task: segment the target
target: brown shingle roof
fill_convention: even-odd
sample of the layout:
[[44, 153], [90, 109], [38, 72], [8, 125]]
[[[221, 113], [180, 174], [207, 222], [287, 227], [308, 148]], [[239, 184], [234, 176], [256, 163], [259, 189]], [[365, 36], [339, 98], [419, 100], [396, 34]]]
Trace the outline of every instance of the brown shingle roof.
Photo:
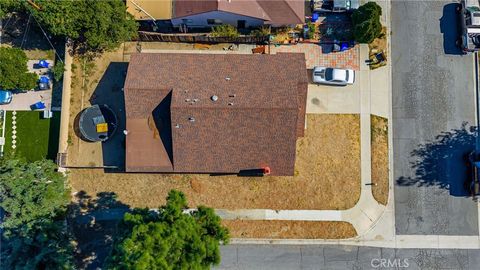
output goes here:
[[176, 0], [174, 3], [174, 17], [179, 18], [212, 11], [223, 11], [246, 16], [257, 18], [264, 20], [269, 24], [277, 25], [298, 24], [304, 23], [305, 9], [304, 0], [221, 0]]
[[[292, 175], [294, 168], [296, 139], [303, 134], [307, 84], [307, 77], [304, 54], [257, 55], [167, 54], [135, 54], [131, 56], [125, 87], [125, 97], [127, 120], [127, 171], [171, 171], [165, 161], [170, 161], [174, 172], [230, 173], [245, 169], [253, 169], [269, 165], [275, 175]], [[148, 118], [153, 118], [157, 130], [148, 131]], [[168, 144], [162, 148], [154, 143], [161, 142]], [[158, 160], [150, 157], [158, 154], [163, 157]], [[151, 142], [156, 132], [162, 135]], [[216, 101], [212, 101], [212, 96], [216, 96]], [[170, 137], [165, 135], [166, 130]]]

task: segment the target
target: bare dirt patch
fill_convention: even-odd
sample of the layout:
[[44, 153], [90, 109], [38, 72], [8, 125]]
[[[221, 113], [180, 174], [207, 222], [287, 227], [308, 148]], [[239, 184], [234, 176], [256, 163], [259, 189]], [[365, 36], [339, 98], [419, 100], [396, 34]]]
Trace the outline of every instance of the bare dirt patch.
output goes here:
[[372, 183], [374, 183], [372, 190], [374, 198], [381, 204], [386, 205], [388, 201], [389, 183], [389, 171], [388, 148], [388, 120], [382, 117], [371, 115], [371, 127], [372, 131], [371, 138], [371, 165]]
[[279, 239], [340, 239], [351, 238], [357, 236], [356, 230], [354, 228], [350, 223], [344, 222], [327, 222], [305, 221], [263, 220], [223, 220], [222, 223], [229, 228], [230, 234], [232, 238], [256, 238]]
[[[270, 209], [347, 209], [353, 207], [359, 199], [360, 189], [360, 124], [358, 115], [321, 115], [308, 115], [307, 130], [304, 138], [299, 139], [297, 143], [297, 156], [295, 176], [287, 177], [259, 177], [215, 176], [195, 174], [191, 175], [185, 175], [106, 173], [100, 169], [72, 169], [69, 177], [74, 191], [84, 191], [90, 194], [96, 194], [100, 192], [113, 192], [117, 194], [119, 201], [134, 207], [157, 207], [164, 204], [168, 190], [175, 189], [183, 191], [187, 195], [191, 208], [201, 204], [216, 208], [235, 209], [265, 208]], [[80, 155], [72, 151], [71, 155]], [[79, 156], [89, 155], [84, 153]]]

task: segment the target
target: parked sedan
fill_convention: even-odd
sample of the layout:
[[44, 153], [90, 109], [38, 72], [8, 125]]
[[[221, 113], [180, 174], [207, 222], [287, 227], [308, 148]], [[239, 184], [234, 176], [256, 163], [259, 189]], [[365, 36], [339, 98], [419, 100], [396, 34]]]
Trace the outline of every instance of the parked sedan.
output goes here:
[[11, 91], [1, 90], [0, 91], [0, 105], [9, 104], [12, 100], [13, 95]]
[[319, 84], [324, 84], [341, 86], [345, 86], [349, 84], [353, 84], [355, 79], [355, 75], [354, 70], [348, 69], [341, 69], [321, 67], [315, 67], [313, 70], [313, 82]]

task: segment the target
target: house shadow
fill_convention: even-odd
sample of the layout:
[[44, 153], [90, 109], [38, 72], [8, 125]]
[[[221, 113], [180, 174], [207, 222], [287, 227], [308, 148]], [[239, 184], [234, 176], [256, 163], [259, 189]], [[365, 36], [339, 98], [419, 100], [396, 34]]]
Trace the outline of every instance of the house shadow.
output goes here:
[[444, 189], [449, 190], [450, 195], [460, 197], [466, 197], [470, 195], [468, 188], [471, 181], [468, 160], [468, 155], [475, 149], [477, 133], [476, 127], [467, 127], [467, 123], [463, 123], [461, 128], [448, 131], [436, 136], [433, 141], [420, 146], [411, 152], [411, 156], [415, 161], [410, 163], [415, 172], [415, 178], [405, 177], [401, 177], [395, 181], [400, 186], [435, 186]]
[[110, 172], [121, 171], [125, 171], [125, 137], [123, 132], [126, 128], [126, 124], [125, 105], [123, 88], [128, 67], [128, 63], [124, 62], [114, 62], [110, 63], [93, 93], [89, 100], [92, 105], [106, 105], [115, 113], [118, 122], [117, 125], [116, 132], [110, 136], [108, 140], [102, 143], [103, 160], [103, 164], [106, 168], [105, 170]]
[[445, 54], [456, 55], [463, 55], [462, 50], [458, 47], [456, 43], [459, 37], [458, 14], [455, 8], [460, 4], [454, 3], [450, 3], [445, 5], [443, 9], [443, 14], [440, 20], [440, 30], [443, 35], [443, 45]]
[[320, 38], [319, 43], [321, 44], [323, 53], [329, 53], [333, 51], [332, 44], [335, 43], [343, 43], [341, 42], [353, 43], [354, 38], [353, 35], [353, 26], [350, 14], [327, 13], [325, 14], [321, 14], [321, 21], [319, 25], [318, 31], [320, 32]]
[[154, 121], [156, 129], [159, 133], [160, 139], [161, 140], [169, 159], [170, 163], [173, 164], [173, 144], [172, 140], [171, 117], [171, 113], [170, 108], [172, 96], [172, 92], [170, 92], [160, 103], [152, 112], [152, 117]]
[[75, 260], [76, 264], [79, 269], [101, 269], [109, 255], [112, 249], [117, 232], [117, 225], [123, 218], [124, 214], [128, 212], [130, 208], [116, 199], [116, 194], [111, 192], [103, 192], [96, 194], [95, 199], [84, 191], [80, 191], [75, 196], [75, 200], [69, 205], [68, 218], [67, 220], [77, 244], [75, 251]]

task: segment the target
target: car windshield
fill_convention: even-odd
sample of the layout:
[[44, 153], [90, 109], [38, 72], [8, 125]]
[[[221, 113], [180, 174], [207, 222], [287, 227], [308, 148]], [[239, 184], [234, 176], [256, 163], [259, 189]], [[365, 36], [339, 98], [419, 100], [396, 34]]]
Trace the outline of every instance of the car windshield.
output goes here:
[[325, 72], [325, 77], [327, 81], [332, 81], [333, 79], [333, 69], [331, 68], [327, 68]]

